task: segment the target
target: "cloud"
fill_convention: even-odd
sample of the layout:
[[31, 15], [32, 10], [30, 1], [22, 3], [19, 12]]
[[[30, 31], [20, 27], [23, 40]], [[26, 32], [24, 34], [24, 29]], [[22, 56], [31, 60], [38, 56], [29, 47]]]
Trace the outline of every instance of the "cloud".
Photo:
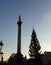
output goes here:
[[45, 51], [50, 51], [51, 49], [50, 45], [51, 47], [51, 12], [47, 12], [43, 15], [42, 19], [41, 28], [41, 39], [40, 37], [42, 45], [42, 50]]
[[51, 12], [46, 12], [48, 13], [44, 14], [43, 19], [42, 17], [43, 24], [45, 27], [50, 28], [51, 28]]

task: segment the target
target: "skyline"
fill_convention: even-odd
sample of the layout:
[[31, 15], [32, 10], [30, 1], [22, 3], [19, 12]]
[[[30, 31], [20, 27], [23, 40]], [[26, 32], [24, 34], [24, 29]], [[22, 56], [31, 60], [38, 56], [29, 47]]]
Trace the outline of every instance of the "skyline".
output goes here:
[[47, 51], [51, 51], [51, 33], [50, 35], [51, 31], [51, 0], [47, 1], [49, 0], [43, 1], [45, 0], [38, 0], [40, 1], [35, 0], [37, 1], [33, 0], [32, 1], [30, 0], [25, 0], [27, 1], [23, 0], [22, 1], [18, 0], [6, 0], [4, 1], [0, 0], [0, 42], [2, 40], [4, 44], [3, 50], [4, 54], [4, 55], [7, 59], [12, 53], [16, 53], [17, 51], [17, 36], [18, 32], [17, 34], [18, 30], [17, 32], [18, 26], [17, 27], [18, 16], [21, 15], [21, 19], [23, 23], [22, 24], [22, 28], [21, 43], [22, 45], [21, 46], [22, 50], [21, 48], [22, 52], [23, 55], [28, 55], [30, 41], [31, 39], [31, 34], [33, 29], [33, 25], [34, 26], [37, 36], [38, 39], [40, 43], [42, 52]]

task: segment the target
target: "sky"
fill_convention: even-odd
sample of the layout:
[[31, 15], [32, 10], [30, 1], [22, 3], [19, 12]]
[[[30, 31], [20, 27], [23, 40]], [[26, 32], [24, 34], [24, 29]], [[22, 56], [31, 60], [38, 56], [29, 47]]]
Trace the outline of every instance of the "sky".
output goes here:
[[21, 51], [24, 56], [27, 55], [27, 59], [29, 56], [28, 54], [29, 50], [29, 46], [31, 41], [29, 40], [31, 40], [31, 36], [33, 28], [33, 26], [36, 32], [37, 36], [37, 37], [40, 43], [41, 47], [42, 54], [44, 51], [51, 51], [51, 0], [0, 0], [0, 42], [2, 40], [4, 45], [3, 48], [3, 50], [2, 50], [4, 53], [4, 60], [7, 60], [10, 56], [12, 53], [16, 53], [17, 51], [17, 39], [18, 31], [18, 27], [17, 23], [19, 15], [21, 15], [21, 19], [23, 23], [22, 24], [22, 28], [21, 33], [22, 31], [21, 40]]

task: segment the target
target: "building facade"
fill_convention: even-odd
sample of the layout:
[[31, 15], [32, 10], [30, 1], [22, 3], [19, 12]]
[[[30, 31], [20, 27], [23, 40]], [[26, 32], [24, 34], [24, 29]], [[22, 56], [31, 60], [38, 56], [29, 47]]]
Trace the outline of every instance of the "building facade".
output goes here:
[[44, 54], [41, 55], [41, 57], [43, 65], [51, 65], [51, 52], [46, 52], [45, 50]]

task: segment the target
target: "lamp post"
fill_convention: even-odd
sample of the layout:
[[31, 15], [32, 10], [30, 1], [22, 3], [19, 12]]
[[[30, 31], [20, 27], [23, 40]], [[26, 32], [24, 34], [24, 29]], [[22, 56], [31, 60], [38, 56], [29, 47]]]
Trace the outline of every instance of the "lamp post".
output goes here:
[[3, 62], [3, 55], [2, 48], [4, 44], [3, 44], [1, 40], [0, 45], [0, 61]]

